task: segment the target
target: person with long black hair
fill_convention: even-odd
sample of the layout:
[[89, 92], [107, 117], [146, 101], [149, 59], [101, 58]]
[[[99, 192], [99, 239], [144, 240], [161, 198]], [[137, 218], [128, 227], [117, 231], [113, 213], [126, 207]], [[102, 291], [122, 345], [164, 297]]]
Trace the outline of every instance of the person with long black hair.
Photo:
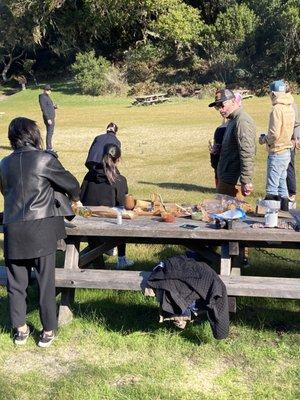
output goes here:
[[[83, 205], [88, 206], [124, 207], [125, 196], [128, 192], [128, 187], [126, 178], [122, 175], [120, 173], [117, 167], [121, 157], [121, 148], [114, 144], [108, 144], [104, 146], [102, 160], [88, 170], [90, 171], [85, 176], [81, 188], [81, 192], [80, 199]], [[118, 257], [117, 268], [123, 268], [134, 265], [132, 261], [125, 257], [125, 244], [118, 246]], [[89, 246], [92, 248], [99, 246], [101, 242], [101, 239], [95, 238], [89, 238]]]
[[8, 129], [8, 136], [13, 152], [2, 160], [0, 166], [0, 188], [4, 198], [3, 226], [4, 230], [4, 253], [7, 272], [7, 287], [11, 325], [15, 329], [14, 342], [17, 346], [25, 344], [31, 332], [30, 328], [26, 321], [26, 299], [28, 286], [32, 268], [34, 268], [39, 290], [39, 308], [41, 321], [43, 328], [38, 344], [41, 347], [48, 347], [53, 341], [57, 324], [55, 289], [55, 258], [57, 246], [57, 241], [66, 237], [63, 214], [59, 212], [60, 205], [55, 198], [55, 192], [60, 192], [61, 196], [66, 195], [70, 201], [79, 201], [79, 184], [75, 177], [65, 169], [54, 154], [42, 150], [42, 141], [40, 132], [35, 121], [21, 116], [12, 120]]

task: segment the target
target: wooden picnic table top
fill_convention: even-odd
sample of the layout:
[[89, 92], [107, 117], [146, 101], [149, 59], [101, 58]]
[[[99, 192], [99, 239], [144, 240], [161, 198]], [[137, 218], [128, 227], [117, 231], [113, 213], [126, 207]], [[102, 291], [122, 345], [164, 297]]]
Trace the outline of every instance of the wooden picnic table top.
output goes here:
[[[175, 239], [180, 240], [199, 240], [220, 242], [224, 241], [252, 242], [288, 243], [300, 243], [300, 232], [290, 229], [266, 228], [252, 228], [251, 225], [256, 222], [262, 222], [264, 218], [254, 217], [249, 217], [244, 221], [238, 221], [234, 223], [234, 228], [230, 230], [222, 229], [216, 229], [214, 224], [209, 224], [202, 221], [196, 221], [184, 218], [177, 218], [174, 222], [170, 223], [162, 222], [160, 217], [140, 217], [130, 220], [123, 220], [121, 225], [117, 225], [116, 220], [111, 218], [103, 218], [95, 217], [85, 218], [77, 216], [74, 220], [67, 224], [66, 228], [68, 236], [100, 236], [104, 238], [120, 238], [131, 241], [142, 239], [147, 242], [151, 243], [152, 238], [157, 241], [164, 239], [169, 240]], [[185, 224], [190, 224], [198, 227], [192, 230], [181, 227]]]
[[165, 97], [168, 95], [164, 93], [158, 93], [156, 94], [146, 95], [136, 96], [135, 99], [139, 101], [140, 100], [150, 99], [155, 98]]

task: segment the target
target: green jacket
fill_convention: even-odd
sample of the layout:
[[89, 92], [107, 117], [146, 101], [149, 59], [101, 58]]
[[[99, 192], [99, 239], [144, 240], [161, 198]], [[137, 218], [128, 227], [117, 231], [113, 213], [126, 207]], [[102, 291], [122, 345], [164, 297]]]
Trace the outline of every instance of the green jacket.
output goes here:
[[220, 181], [230, 184], [236, 184], [239, 179], [242, 184], [251, 183], [254, 170], [254, 159], [256, 151], [256, 131], [255, 124], [251, 117], [240, 107], [229, 115], [229, 122], [227, 126], [222, 144], [219, 163], [218, 164], [217, 174]]

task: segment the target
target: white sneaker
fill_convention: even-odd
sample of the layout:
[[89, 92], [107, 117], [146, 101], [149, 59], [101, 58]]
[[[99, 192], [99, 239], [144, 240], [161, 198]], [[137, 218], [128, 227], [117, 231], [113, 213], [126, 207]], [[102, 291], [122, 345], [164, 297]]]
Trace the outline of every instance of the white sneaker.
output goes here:
[[120, 269], [133, 266], [134, 264], [135, 263], [131, 260], [126, 258], [126, 256], [120, 256], [122, 257], [118, 257], [118, 261], [116, 265], [116, 269]]

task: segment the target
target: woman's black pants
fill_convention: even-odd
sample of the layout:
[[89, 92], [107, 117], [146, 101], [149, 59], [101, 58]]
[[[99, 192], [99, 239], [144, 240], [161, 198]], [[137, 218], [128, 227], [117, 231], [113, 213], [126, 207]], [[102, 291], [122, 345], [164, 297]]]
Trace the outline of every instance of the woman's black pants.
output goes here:
[[44, 330], [47, 331], [55, 330], [57, 327], [57, 317], [55, 291], [55, 252], [46, 256], [32, 259], [24, 259], [16, 260], [6, 259], [7, 273], [7, 287], [9, 303], [9, 308], [11, 323], [13, 328], [17, 328], [26, 324], [26, 319], [27, 303], [26, 305], [27, 291], [32, 267], [34, 268], [39, 290], [39, 309], [41, 322]]

